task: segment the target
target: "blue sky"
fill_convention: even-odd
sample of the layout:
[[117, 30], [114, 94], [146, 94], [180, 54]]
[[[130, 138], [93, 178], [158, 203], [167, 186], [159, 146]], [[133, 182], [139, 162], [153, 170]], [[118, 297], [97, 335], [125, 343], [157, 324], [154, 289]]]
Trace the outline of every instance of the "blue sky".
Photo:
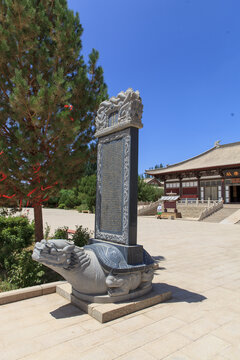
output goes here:
[[135, 90], [139, 90], [143, 101], [144, 111], [142, 119], [144, 126], [140, 131], [139, 146], [139, 173], [143, 173], [145, 169], [160, 163], [164, 165], [175, 163], [196, 155], [212, 147], [217, 139], [224, 143], [240, 141], [240, 0], [122, 0], [118, 2], [110, 0], [68, 0], [69, 8], [79, 13], [84, 32], [82, 36], [84, 57], [90, 52], [95, 47], [100, 53], [100, 64], [104, 70], [105, 80], [108, 86], [109, 96], [115, 96], [120, 91], [131, 87]]

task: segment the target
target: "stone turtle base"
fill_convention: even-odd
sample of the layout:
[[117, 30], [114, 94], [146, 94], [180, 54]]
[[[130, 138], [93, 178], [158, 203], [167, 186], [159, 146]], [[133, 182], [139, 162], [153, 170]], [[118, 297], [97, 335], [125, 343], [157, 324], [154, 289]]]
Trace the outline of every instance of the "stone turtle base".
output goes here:
[[64, 297], [85, 312], [100, 322], [104, 323], [129, 314], [143, 309], [171, 299], [173, 293], [169, 292], [161, 292], [153, 283], [152, 289], [149, 293], [136, 299], [126, 301], [119, 303], [97, 303], [85, 301], [76, 297], [76, 296], [72, 294], [72, 289], [71, 284], [67, 283], [65, 284], [61, 284], [56, 287], [56, 292], [60, 295]]
[[114, 296], [110, 297], [109, 295], [97, 295], [99, 296], [93, 295], [89, 295], [83, 294], [72, 288], [72, 295], [81, 300], [92, 303], [103, 303], [101, 304], [108, 303], [117, 303], [125, 301], [129, 301], [143, 296], [152, 291], [152, 284], [147, 287], [129, 292], [127, 295], [122, 295]]

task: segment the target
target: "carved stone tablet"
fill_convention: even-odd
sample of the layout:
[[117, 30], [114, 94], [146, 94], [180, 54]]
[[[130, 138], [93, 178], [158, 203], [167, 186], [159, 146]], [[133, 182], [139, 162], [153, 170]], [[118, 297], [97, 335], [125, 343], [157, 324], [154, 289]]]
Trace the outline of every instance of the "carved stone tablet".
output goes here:
[[129, 191], [128, 187], [129, 181], [130, 151], [130, 128], [119, 132], [99, 139], [98, 150], [97, 192], [96, 207], [96, 238], [124, 244], [128, 244], [128, 227], [129, 205]]
[[[137, 202], [138, 170], [138, 129], [142, 127], [141, 119], [143, 106], [138, 91], [134, 92], [131, 88], [124, 92], [120, 92], [117, 97], [113, 97], [107, 101], [101, 103], [97, 114], [96, 123], [96, 132], [95, 136], [99, 138], [97, 164], [97, 186], [96, 205], [95, 228], [95, 239], [128, 246], [136, 245], [137, 225]], [[134, 249], [142, 254], [142, 249]]]

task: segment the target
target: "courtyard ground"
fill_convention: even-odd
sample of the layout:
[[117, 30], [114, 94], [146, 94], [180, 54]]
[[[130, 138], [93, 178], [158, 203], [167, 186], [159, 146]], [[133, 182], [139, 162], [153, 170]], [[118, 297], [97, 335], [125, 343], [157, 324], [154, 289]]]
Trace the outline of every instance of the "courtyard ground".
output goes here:
[[[158, 220], [153, 217], [138, 217], [138, 243], [143, 244], [146, 250], [159, 261], [160, 269], [156, 271], [154, 281], [165, 290], [172, 290], [173, 298], [169, 301], [140, 311], [105, 324], [101, 324], [69, 303], [56, 293], [1, 306], [0, 311], [0, 360], [22, 359], [27, 360], [33, 359], [104, 360], [114, 359], [123, 360], [152, 360], [156, 359], [175, 360], [238, 360], [240, 356], [240, 226], [178, 220]], [[66, 225], [73, 229], [77, 224], [94, 230], [94, 214], [80, 214], [74, 211], [44, 209], [44, 219], [51, 227], [52, 232], [56, 227]]]

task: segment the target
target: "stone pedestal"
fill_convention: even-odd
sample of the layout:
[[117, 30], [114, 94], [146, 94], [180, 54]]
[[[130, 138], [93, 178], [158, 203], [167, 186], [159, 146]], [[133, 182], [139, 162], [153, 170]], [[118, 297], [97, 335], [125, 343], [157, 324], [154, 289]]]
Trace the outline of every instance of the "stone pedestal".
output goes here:
[[57, 286], [56, 291], [57, 293], [73, 303], [76, 306], [100, 322], [104, 323], [118, 318], [143, 309], [171, 299], [172, 295], [171, 292], [158, 291], [159, 289], [153, 285], [151, 292], [146, 295], [141, 296], [136, 299], [129, 299], [125, 301], [118, 303], [99, 303], [89, 302], [76, 297], [74, 293], [72, 293], [72, 289], [70, 284], [64, 284]]

